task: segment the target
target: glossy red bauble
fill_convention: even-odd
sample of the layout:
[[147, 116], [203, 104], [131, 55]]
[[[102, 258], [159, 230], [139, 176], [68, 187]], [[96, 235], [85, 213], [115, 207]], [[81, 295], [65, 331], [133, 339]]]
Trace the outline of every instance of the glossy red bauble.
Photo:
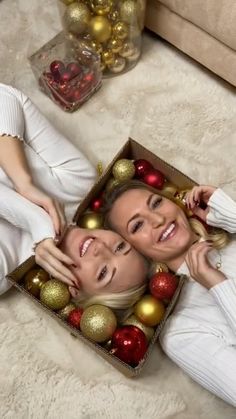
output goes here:
[[78, 329], [80, 328], [80, 323], [82, 315], [84, 310], [81, 308], [75, 308], [75, 309], [71, 311], [69, 315], [67, 320], [69, 324]]
[[102, 206], [103, 202], [101, 197], [99, 197], [97, 198], [92, 201], [90, 206], [92, 211], [99, 212]]
[[60, 74], [60, 81], [65, 82], [69, 82], [73, 76], [72, 75], [69, 71], [66, 70], [64, 71]]
[[54, 60], [50, 65], [50, 70], [53, 76], [54, 80], [59, 81], [62, 73], [65, 71], [65, 66], [63, 62], [59, 60]]
[[162, 189], [164, 185], [165, 179], [163, 173], [158, 170], [153, 168], [146, 173], [142, 179], [148, 185], [157, 189]]
[[135, 177], [139, 178], [143, 178], [153, 167], [151, 163], [144, 159], [139, 159], [134, 161], [135, 171]]
[[75, 63], [76, 62], [72, 62], [67, 65], [66, 70], [70, 73], [72, 77], [74, 77], [78, 75], [82, 72], [82, 70], [79, 64]]
[[112, 337], [111, 350], [110, 352], [116, 356], [124, 362], [132, 366], [137, 366], [144, 356], [146, 352], [148, 345], [146, 337], [142, 330], [134, 326], [124, 326], [117, 329], [114, 333]]
[[160, 300], [168, 300], [172, 298], [178, 286], [178, 281], [176, 277], [176, 276], [171, 273], [167, 272], [160, 272], [155, 274], [154, 274], [149, 283], [149, 288], [152, 295], [156, 298]]
[[90, 72], [91, 73], [87, 73], [84, 77], [83, 79], [87, 82], [92, 83], [94, 80], [94, 73]]

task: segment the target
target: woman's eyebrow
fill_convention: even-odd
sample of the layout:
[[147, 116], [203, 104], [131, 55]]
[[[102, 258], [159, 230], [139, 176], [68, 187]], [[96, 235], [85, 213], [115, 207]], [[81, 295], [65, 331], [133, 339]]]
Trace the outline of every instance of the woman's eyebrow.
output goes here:
[[[140, 215], [141, 214], [137, 213], [135, 214], [129, 219], [127, 223], [127, 228], [129, 224], [129, 223], [140, 216]], [[154, 193], [150, 195], [149, 195], [147, 199], [146, 204], [149, 208], [150, 204], [150, 203], [152, 199], [155, 194]]]

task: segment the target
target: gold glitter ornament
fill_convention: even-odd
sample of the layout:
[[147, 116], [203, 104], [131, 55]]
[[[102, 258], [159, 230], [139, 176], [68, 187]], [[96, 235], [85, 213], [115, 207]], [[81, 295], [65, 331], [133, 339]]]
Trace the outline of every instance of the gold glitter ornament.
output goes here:
[[49, 308], [53, 310], [59, 310], [63, 308], [69, 303], [70, 297], [70, 293], [68, 289], [67, 285], [66, 285], [60, 281], [55, 279], [52, 279], [48, 281], [42, 286], [40, 293], [40, 298], [41, 302], [47, 306]]
[[78, 222], [79, 227], [92, 230], [95, 229], [99, 229], [103, 227], [103, 224], [104, 220], [102, 214], [93, 212], [86, 212], [79, 220], [79, 224]]
[[108, 14], [111, 10], [113, 5], [113, 1], [111, 0], [92, 0], [91, 3], [91, 8], [92, 10], [95, 14], [103, 16]]
[[135, 174], [135, 167], [132, 161], [128, 159], [119, 159], [114, 165], [112, 171], [114, 178], [118, 180], [119, 181], [126, 181], [132, 179]]
[[123, 22], [119, 21], [114, 25], [112, 30], [113, 32], [113, 36], [119, 39], [123, 40], [127, 37], [129, 33], [129, 29], [127, 24]]
[[76, 35], [81, 34], [88, 28], [88, 25], [91, 18], [91, 14], [88, 7], [84, 3], [80, 2], [73, 3], [67, 7], [63, 18], [64, 24], [66, 30]]
[[121, 50], [123, 45], [122, 41], [118, 38], [112, 38], [108, 41], [107, 48], [111, 50], [112, 50], [113, 53], [117, 53]]
[[39, 297], [41, 287], [50, 279], [50, 277], [48, 273], [42, 269], [38, 269], [36, 268], [31, 270], [25, 275], [24, 280], [24, 285], [26, 290], [36, 297]]
[[102, 176], [103, 172], [103, 166], [102, 162], [98, 162], [97, 167], [97, 172], [99, 177]]
[[75, 309], [76, 308], [75, 304], [71, 303], [70, 303], [65, 306], [65, 307], [58, 311], [58, 313], [62, 318], [66, 320], [68, 317], [71, 311]]
[[104, 62], [106, 66], [114, 64], [115, 58], [115, 57], [112, 51], [110, 50], [104, 50], [101, 55], [101, 58], [103, 62]]
[[134, 313], [139, 320], [144, 324], [151, 327], [155, 326], [160, 323], [164, 316], [165, 311], [165, 307], [163, 303], [152, 296], [150, 295], [146, 295], [134, 306]]
[[95, 342], [100, 343], [108, 341], [112, 336], [117, 326], [117, 320], [115, 315], [111, 309], [105, 306], [97, 304], [86, 308], [82, 315], [80, 323], [80, 328], [83, 334], [88, 338]]
[[125, 0], [120, 2], [120, 14], [121, 20], [128, 24], [133, 25], [139, 24], [140, 26], [142, 15], [141, 4], [136, 0]]
[[116, 74], [117, 74], [123, 71], [126, 65], [126, 61], [125, 58], [120, 57], [116, 57], [112, 65], [108, 65], [109, 70], [113, 73]]
[[130, 57], [130, 55], [131, 57], [133, 53], [134, 55], [135, 49], [134, 44], [131, 42], [125, 42], [122, 47], [122, 48], [119, 53], [120, 56], [126, 58]]
[[151, 327], [145, 325], [138, 319], [137, 319], [135, 315], [132, 315], [121, 324], [123, 325], [132, 325], [137, 327], [143, 331], [146, 337], [148, 342], [151, 340], [154, 334], [154, 329]]
[[97, 42], [103, 43], [107, 41], [110, 38], [112, 29], [109, 21], [106, 17], [102, 16], [95, 16], [90, 20], [89, 27], [90, 34], [94, 37]]
[[111, 192], [113, 188], [114, 189], [117, 185], [118, 186], [120, 182], [119, 181], [119, 180], [112, 177], [112, 178], [109, 179], [106, 185], [105, 190], [107, 192]]

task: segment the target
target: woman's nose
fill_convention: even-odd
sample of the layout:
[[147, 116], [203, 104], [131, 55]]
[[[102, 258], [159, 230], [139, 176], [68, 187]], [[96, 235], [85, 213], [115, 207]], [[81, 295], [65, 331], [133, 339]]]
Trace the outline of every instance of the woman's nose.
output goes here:
[[96, 256], [102, 255], [104, 256], [109, 250], [104, 242], [100, 241], [101, 240], [96, 240], [94, 244], [93, 255]]
[[153, 228], [157, 228], [165, 223], [165, 218], [163, 214], [156, 212], [154, 213], [149, 214], [149, 221], [152, 227]]

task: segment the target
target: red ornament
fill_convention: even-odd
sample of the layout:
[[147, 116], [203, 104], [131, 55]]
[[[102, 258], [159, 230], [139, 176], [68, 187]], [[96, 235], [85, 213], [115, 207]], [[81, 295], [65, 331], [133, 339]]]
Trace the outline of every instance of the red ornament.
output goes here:
[[94, 74], [93, 72], [89, 72], [91, 73], [87, 73], [84, 77], [83, 80], [85, 80], [87, 82], [92, 83], [94, 80]]
[[67, 65], [66, 70], [70, 73], [72, 77], [74, 77], [80, 74], [82, 70], [80, 66], [76, 62], [72, 62]]
[[80, 328], [80, 323], [82, 315], [84, 310], [81, 308], [75, 308], [75, 309], [71, 311], [69, 315], [67, 320], [69, 324], [78, 329]]
[[178, 285], [178, 281], [175, 275], [172, 274], [168, 272], [160, 272], [155, 274], [154, 274], [149, 283], [149, 288], [152, 295], [156, 298], [160, 300], [168, 300], [172, 298], [176, 290]]
[[92, 211], [99, 212], [102, 206], [103, 202], [101, 197], [99, 197], [97, 198], [92, 201], [90, 206]]
[[164, 185], [165, 179], [163, 173], [158, 170], [154, 168], [150, 170], [144, 175], [144, 176], [142, 180], [148, 185], [157, 189], [162, 189]]
[[146, 352], [148, 345], [146, 337], [142, 330], [134, 326], [124, 326], [117, 329], [114, 333], [112, 337], [112, 341], [111, 346], [112, 348], [110, 352], [116, 356], [124, 362], [132, 366], [137, 366], [143, 358]]
[[78, 88], [74, 90], [72, 94], [74, 101], [76, 101], [76, 102], [81, 100], [81, 92], [80, 88]]
[[50, 70], [53, 76], [54, 80], [59, 81], [60, 79], [61, 74], [65, 71], [65, 66], [63, 62], [59, 60], [54, 60], [50, 65]]
[[135, 172], [135, 176], [138, 178], [143, 178], [149, 171], [153, 169], [153, 167], [151, 163], [144, 159], [139, 159], [135, 161], [134, 160]]
[[61, 73], [60, 74], [60, 80], [63, 82], [69, 82], [73, 76], [72, 75], [69, 71], [66, 70]]

